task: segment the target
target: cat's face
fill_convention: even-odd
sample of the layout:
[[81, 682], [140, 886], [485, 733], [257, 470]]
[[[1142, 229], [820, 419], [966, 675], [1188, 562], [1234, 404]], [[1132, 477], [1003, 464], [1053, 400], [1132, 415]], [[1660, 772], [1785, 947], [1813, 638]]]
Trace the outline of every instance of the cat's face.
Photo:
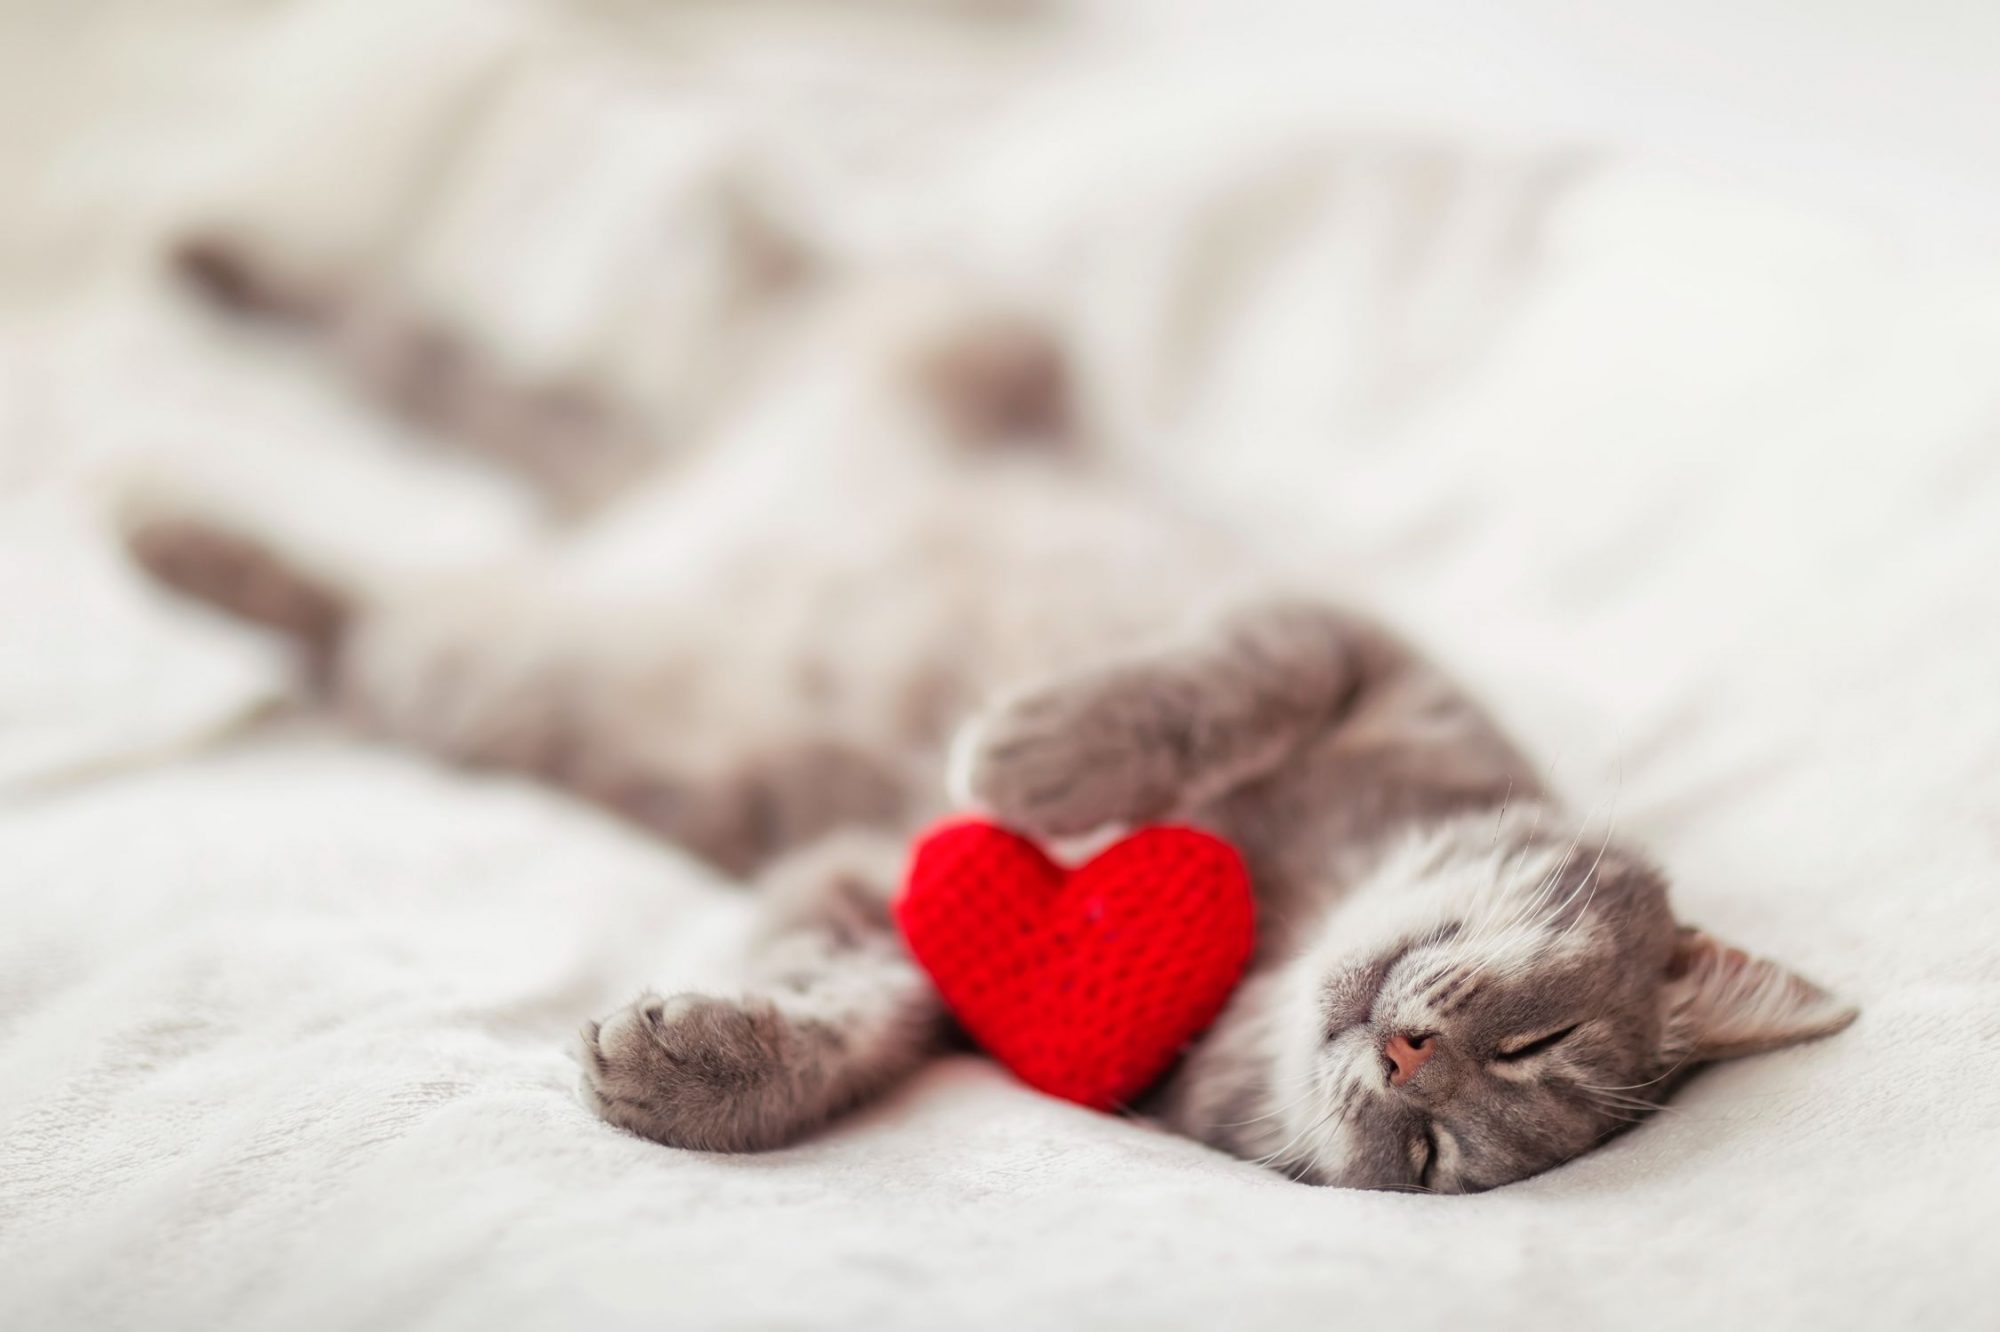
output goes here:
[[1852, 1021], [1854, 1010], [1788, 972], [1675, 925], [1658, 872], [1615, 844], [1595, 844], [1510, 823], [1498, 832], [1488, 823], [1426, 836], [1395, 849], [1358, 885], [1280, 982], [1270, 1093], [1285, 1145], [1273, 1150], [1273, 1165], [1308, 1181], [1355, 1187], [1470, 1192], [1524, 1178], [1581, 1154], [1649, 1112], [1694, 1064], [1829, 1033]]

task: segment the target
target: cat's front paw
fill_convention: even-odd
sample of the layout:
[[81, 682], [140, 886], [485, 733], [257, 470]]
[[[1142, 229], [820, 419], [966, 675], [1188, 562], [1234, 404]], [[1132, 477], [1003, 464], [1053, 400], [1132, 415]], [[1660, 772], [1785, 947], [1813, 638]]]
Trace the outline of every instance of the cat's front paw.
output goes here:
[[581, 1034], [582, 1089], [586, 1102], [606, 1120], [669, 1146], [710, 1151], [753, 1151], [783, 1144], [803, 1128], [795, 1113], [810, 1091], [798, 1085], [803, 1072], [788, 1061], [794, 1042], [788, 1019], [771, 1003], [756, 1000], [732, 1001], [688, 993], [665, 998], [648, 994], [599, 1023], [588, 1023]]
[[1178, 725], [1186, 709], [1143, 670], [1127, 669], [1066, 681], [1019, 696], [975, 721], [961, 737], [955, 761], [957, 793], [1014, 828], [1045, 837], [1073, 836], [1110, 825], [1146, 823], [1170, 813], [1183, 794], [1179, 758], [1185, 748]]

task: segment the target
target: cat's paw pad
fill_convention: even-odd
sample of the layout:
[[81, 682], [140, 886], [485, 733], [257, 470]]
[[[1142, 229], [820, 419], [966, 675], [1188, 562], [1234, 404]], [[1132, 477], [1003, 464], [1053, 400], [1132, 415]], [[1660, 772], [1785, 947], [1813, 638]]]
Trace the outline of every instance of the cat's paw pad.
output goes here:
[[713, 1151], [748, 1151], [775, 1145], [789, 1135], [790, 1123], [785, 1114], [794, 1073], [788, 1065], [789, 1022], [773, 1005], [755, 1000], [733, 1001], [689, 993], [665, 998], [648, 994], [599, 1023], [586, 1024], [579, 1053], [585, 1101], [606, 1120], [671, 1146]]
[[1073, 836], [1110, 825], [1144, 823], [1168, 814], [1180, 796], [1174, 701], [1150, 689], [1146, 680], [1128, 671], [1050, 686], [1012, 699], [975, 722], [963, 738], [957, 760], [959, 793], [1010, 826], [1041, 836]]

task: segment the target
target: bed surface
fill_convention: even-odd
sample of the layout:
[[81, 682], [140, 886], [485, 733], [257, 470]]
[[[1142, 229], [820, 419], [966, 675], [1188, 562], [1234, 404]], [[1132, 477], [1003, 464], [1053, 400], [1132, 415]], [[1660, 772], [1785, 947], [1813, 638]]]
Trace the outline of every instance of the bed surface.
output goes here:
[[[2000, 693], [2000, 261], [1747, 178], [1565, 136], [1386, 131], [1337, 100], [1196, 78], [1171, 32], [1107, 55], [1115, 7], [1059, 39], [1003, 33], [968, 50], [930, 6], [867, 7], [865, 52], [937, 46], [954, 79], [888, 81], [861, 103], [804, 37], [744, 46], [702, 5], [664, 39], [686, 78], [579, 107], [563, 89], [609, 60], [605, 14], [412, 6], [388, 60], [377, 27], [307, 4], [249, 28], [204, 103], [137, 80], [116, 29], [90, 34], [95, 70], [136, 89], [33, 195], [76, 216], [81, 249], [7, 267], [17, 300], [0, 333], [0, 1318], [4, 1328], [1551, 1327], [1985, 1326], [2000, 1297]], [[638, 990], [702, 983], [743, 923], [739, 894], [688, 860], [528, 784], [443, 769], [283, 713], [287, 665], [268, 643], [153, 596], [115, 557], [109, 511], [134, 468], [224, 490], [327, 543], [406, 565], [519, 540], [527, 506], [495, 479], [414, 449], [295, 359], [194, 316], [147, 267], [174, 225], [209, 208], [329, 245], [373, 236], [433, 152], [453, 162], [420, 245], [394, 241], [415, 279], [507, 336], [604, 297], [590, 266], [630, 199], [670, 208], [752, 155], [735, 137], [677, 156], [637, 130], [591, 164], [568, 209], [530, 221], [488, 207], [494, 178], [659, 98], [685, 124], [689, 83], [782, 150], [774, 170], [850, 235], [949, 245], [1023, 281], [1061, 288], [1120, 428], [1147, 438], [1157, 483], [1267, 543], [1273, 563], [1366, 595], [1486, 695], [1567, 794], [1658, 854], [1684, 916], [1793, 964], [1862, 1004], [1861, 1021], [1833, 1040], [1705, 1072], [1658, 1118], [1562, 1170], [1481, 1197], [1435, 1198], [1307, 1189], [1155, 1130], [1041, 1098], [969, 1057], [938, 1064], [877, 1107], [793, 1149], [737, 1159], [672, 1151], [608, 1128], [577, 1102], [569, 1033]], [[504, 57], [528, 115], [467, 150], [424, 139]], [[1190, 305], [1167, 302], [1194, 239], [1264, 226]], [[521, 240], [552, 236], [514, 297], [487, 292], [471, 259]], [[163, 146], [250, 105], [280, 109], [190, 164]], [[808, 86], [845, 108], [839, 145], [796, 148]], [[130, 21], [137, 35], [222, 32], [216, 8], [191, 4]], [[271, 166], [285, 115], [352, 156]], [[299, 49], [335, 74], [280, 97]], [[606, 346], [581, 314], [552, 358]], [[917, 107], [937, 110], [912, 142], [882, 132]], [[11, 241], [46, 245], [50, 223], [9, 223]], [[1050, 120], [1090, 127], [1051, 151]], [[398, 131], [357, 129], [368, 106]]]

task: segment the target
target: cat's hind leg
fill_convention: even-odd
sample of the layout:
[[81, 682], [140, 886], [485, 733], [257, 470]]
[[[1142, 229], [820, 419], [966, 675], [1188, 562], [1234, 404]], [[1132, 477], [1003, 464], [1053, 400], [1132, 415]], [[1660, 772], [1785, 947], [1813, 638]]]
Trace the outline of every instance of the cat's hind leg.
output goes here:
[[633, 409], [575, 383], [541, 382], [506, 369], [477, 339], [401, 297], [386, 283], [357, 274], [315, 273], [287, 266], [256, 245], [218, 233], [190, 236], [173, 251], [172, 265], [211, 305], [225, 312], [290, 330], [318, 348], [363, 396], [396, 417], [429, 431], [436, 441], [488, 460], [525, 482], [557, 516], [575, 517], [589, 513], [647, 475], [668, 451]]
[[127, 548], [140, 567], [169, 588], [242, 619], [280, 633], [300, 646], [312, 676], [323, 681], [360, 608], [360, 594], [340, 580], [313, 570], [240, 530], [190, 517], [166, 515], [134, 515], [125, 534]]
[[713, 1151], [751, 1151], [786, 1145], [885, 1090], [936, 1053], [950, 1030], [945, 1012], [928, 979], [902, 947], [888, 911], [906, 850], [900, 838], [855, 832], [839, 835], [774, 866], [767, 876], [763, 923], [747, 961], [745, 989], [735, 995], [649, 994], [583, 1031], [580, 1052], [584, 1099], [606, 1120], [670, 1146]]
[[[164, 584], [189, 597], [278, 632], [299, 646], [311, 693], [365, 732], [468, 766], [521, 773], [564, 788], [701, 857], [733, 876], [745, 876], [838, 828], [903, 826], [914, 800], [912, 772], [871, 746], [839, 736], [794, 730], [762, 738], [737, 737], [696, 757], [688, 734], [703, 721], [702, 681], [738, 668], [697, 623], [676, 631], [670, 609], [590, 612], [502, 569], [385, 592], [323, 571], [240, 529], [196, 515], [156, 515], [133, 518], [126, 539], [136, 561]], [[646, 622], [640, 652], [627, 642], [634, 621]]]

